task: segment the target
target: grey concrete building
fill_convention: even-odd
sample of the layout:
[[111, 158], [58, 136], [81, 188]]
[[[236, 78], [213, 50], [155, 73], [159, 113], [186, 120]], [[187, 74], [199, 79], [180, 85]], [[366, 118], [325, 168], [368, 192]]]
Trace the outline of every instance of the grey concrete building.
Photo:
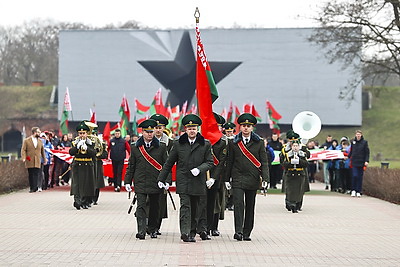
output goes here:
[[[253, 103], [263, 119], [263, 123], [267, 123], [266, 100], [269, 100], [282, 116], [281, 124], [290, 124], [297, 113], [306, 110], [314, 111], [321, 119], [323, 125], [330, 126], [338, 125], [345, 126], [361, 125], [362, 121], [361, 84], [356, 90], [356, 99], [349, 107], [346, 102], [338, 99], [339, 92], [354, 75], [351, 67], [343, 71], [339, 64], [329, 64], [319, 49], [306, 40], [313, 30], [309, 28], [294, 28], [292, 29], [202, 29], [201, 35], [207, 56], [215, 76], [220, 97], [214, 104], [214, 111], [221, 112], [224, 107], [228, 108], [231, 101], [240, 108], [246, 103]], [[157, 90], [163, 87], [163, 98], [166, 103], [181, 103], [183, 98], [190, 99], [194, 92], [195, 30], [124, 30], [64, 31], [60, 32], [59, 67], [59, 117], [60, 119], [65, 89], [69, 87], [74, 120], [89, 119], [89, 110], [95, 104], [98, 121], [119, 121], [118, 111], [124, 93], [128, 99], [132, 115], [134, 111], [134, 97], [149, 106]]]

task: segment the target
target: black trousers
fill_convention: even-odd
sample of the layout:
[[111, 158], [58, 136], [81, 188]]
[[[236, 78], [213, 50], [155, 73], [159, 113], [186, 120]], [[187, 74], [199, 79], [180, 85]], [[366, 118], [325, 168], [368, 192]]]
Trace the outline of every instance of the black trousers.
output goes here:
[[117, 186], [121, 187], [122, 177], [123, 168], [124, 164], [124, 160], [120, 161], [118, 161], [112, 160], [113, 172], [114, 178], [114, 187], [116, 188]]
[[43, 172], [44, 176], [43, 189], [46, 190], [48, 186], [49, 182], [49, 170], [50, 164], [45, 164], [47, 165], [43, 165]]
[[200, 196], [196, 196], [185, 194], [179, 194], [180, 198], [180, 233], [183, 234], [191, 234], [193, 237], [197, 232], [197, 225], [198, 219], [200, 214], [199, 214], [198, 210], [201, 210], [201, 208], [199, 209]]
[[[159, 197], [160, 199], [159, 193], [151, 194], [137, 193], [137, 206], [136, 213], [137, 225], [138, 233], [142, 234], [146, 234], [146, 231], [152, 233], [156, 231], [158, 227], [159, 209]], [[149, 201], [149, 208], [148, 221], [146, 225], [147, 216], [146, 211], [146, 202], [147, 196]]]
[[216, 230], [216, 227], [218, 223], [218, 222], [213, 221], [216, 219], [219, 220], [219, 216], [214, 216], [214, 211], [216, 199], [218, 192], [218, 188], [217, 188], [213, 186], [210, 190], [209, 188], [207, 191], [207, 213], [206, 211], [207, 217], [207, 231]]
[[275, 187], [276, 187], [276, 184], [282, 179], [282, 175], [283, 173], [282, 168], [280, 164], [276, 165], [271, 165], [270, 168], [270, 188]]
[[255, 199], [257, 190], [249, 190], [238, 188], [233, 188], [234, 215], [235, 233], [241, 233], [245, 236], [250, 236], [251, 233], [254, 226], [254, 219]]
[[[39, 168], [28, 168], [28, 173], [29, 181], [30, 191], [32, 191], [33, 192], [38, 190], [38, 181], [40, 176], [40, 173], [41, 169]], [[40, 188], [42, 186], [40, 185], [39, 185]]]

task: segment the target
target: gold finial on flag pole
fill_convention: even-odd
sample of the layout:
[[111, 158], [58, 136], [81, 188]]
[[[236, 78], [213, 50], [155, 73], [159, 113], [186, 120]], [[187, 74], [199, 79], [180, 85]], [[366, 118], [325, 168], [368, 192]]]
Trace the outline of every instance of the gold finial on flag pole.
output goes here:
[[196, 7], [195, 11], [194, 16], [196, 19], [196, 23], [199, 23], [200, 13], [198, 7]]

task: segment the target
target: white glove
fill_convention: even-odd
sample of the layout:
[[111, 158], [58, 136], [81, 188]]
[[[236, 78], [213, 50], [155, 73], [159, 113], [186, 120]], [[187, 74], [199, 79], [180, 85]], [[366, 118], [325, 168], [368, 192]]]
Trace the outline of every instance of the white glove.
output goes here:
[[191, 172], [193, 175], [194, 176], [198, 176], [200, 172], [201, 171], [197, 168], [193, 168], [191, 171]]
[[265, 181], [263, 181], [262, 184], [262, 188], [267, 188], [268, 187], [268, 183]]
[[158, 186], [160, 189], [165, 187], [164, 183], [160, 181], [158, 182]]
[[81, 147], [82, 150], [87, 150], [87, 146], [86, 143], [83, 143]]
[[304, 151], [300, 150], [298, 153], [299, 156], [304, 157], [305, 157], [305, 155]]
[[125, 184], [125, 188], [127, 192], [131, 192], [132, 190], [131, 185], [129, 184]]
[[85, 140], [79, 140], [77, 144], [77, 148], [80, 149], [80, 148], [85, 142]]
[[295, 165], [299, 164], [299, 158], [295, 157], [297, 158], [292, 158], [291, 160], [291, 164]]
[[168, 190], [170, 186], [169, 183], [166, 182], [164, 187], [166, 191], [167, 190]]
[[206, 184], [208, 188], [211, 188], [215, 182], [215, 179], [214, 178], [210, 178], [210, 179], [206, 181]]
[[231, 190], [232, 187], [230, 182], [225, 182], [225, 185], [227, 190]]

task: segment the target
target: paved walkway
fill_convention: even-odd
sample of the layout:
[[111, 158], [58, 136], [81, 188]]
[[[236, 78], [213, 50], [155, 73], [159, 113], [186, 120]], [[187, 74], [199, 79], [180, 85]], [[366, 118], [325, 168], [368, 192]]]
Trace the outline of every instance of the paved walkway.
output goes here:
[[[400, 206], [369, 197], [352, 198], [348, 195], [334, 193], [306, 195], [303, 211], [297, 214], [285, 211], [283, 194], [257, 195], [256, 220], [251, 242], [243, 241], [239, 242], [233, 239], [233, 212], [227, 211], [225, 220], [220, 222], [221, 236], [208, 241], [202, 241], [197, 237], [197, 243], [181, 243], [178, 225], [178, 211], [174, 211], [170, 204], [169, 219], [163, 221], [161, 236], [157, 239], [135, 240], [136, 224], [132, 215], [127, 214], [129, 203], [126, 192], [115, 193], [109, 190], [101, 193], [99, 205], [87, 210], [77, 210], [72, 207], [72, 200], [66, 187], [30, 194], [25, 190], [0, 197], [0, 266], [7, 266], [131, 266], [300, 266], [400, 266]], [[323, 190], [323, 184], [311, 184], [313, 190]], [[176, 203], [179, 203], [177, 195], [173, 194]]]

